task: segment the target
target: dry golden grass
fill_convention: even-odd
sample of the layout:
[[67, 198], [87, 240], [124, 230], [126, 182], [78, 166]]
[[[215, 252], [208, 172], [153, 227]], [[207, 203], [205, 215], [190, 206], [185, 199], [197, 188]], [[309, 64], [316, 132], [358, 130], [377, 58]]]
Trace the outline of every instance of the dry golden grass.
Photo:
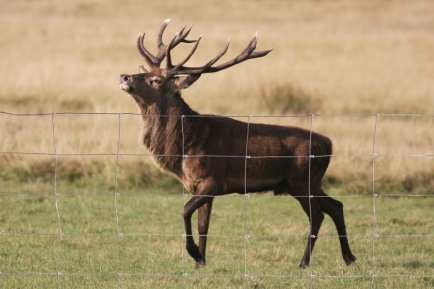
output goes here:
[[[0, 37], [0, 53], [2, 57], [0, 73], [0, 110], [15, 113], [84, 112], [137, 112], [134, 102], [118, 88], [117, 80], [120, 73], [135, 73], [142, 60], [134, 47], [138, 32], [146, 32], [146, 45], [154, 52], [156, 35], [163, 19], [173, 18], [166, 32], [166, 40], [186, 24], [194, 23], [192, 38], [205, 34], [200, 47], [189, 64], [193, 65], [205, 63], [222, 49], [228, 37], [233, 37], [226, 60], [240, 52], [257, 30], [259, 34], [258, 50], [272, 48], [273, 52], [266, 57], [247, 62], [217, 74], [205, 75], [183, 95], [193, 108], [203, 113], [231, 115], [266, 115], [280, 111], [269, 109], [260, 94], [263, 90], [276, 85], [299, 87], [308, 96], [315, 114], [350, 114], [403, 113], [432, 114], [434, 105], [434, 16], [434, 1], [278, 1], [177, 1], [97, 1], [10, 1], [0, 0], [0, 23], [3, 28]], [[57, 150], [61, 153], [117, 153], [118, 115], [59, 115], [55, 115]], [[433, 117], [379, 117], [378, 123], [376, 152], [382, 154], [434, 154]], [[313, 129], [332, 137], [336, 154], [370, 155], [373, 147], [375, 116], [351, 117], [319, 116], [314, 118]], [[52, 116], [19, 117], [0, 114], [0, 124], [4, 136], [0, 148], [1, 152], [53, 152]], [[408, 172], [431, 172], [434, 165], [425, 158], [390, 157], [382, 162], [384, 169], [378, 171], [379, 177], [405, 179]], [[366, 177], [371, 174], [372, 157], [335, 157], [331, 170], [347, 179]], [[122, 152], [138, 153], [144, 151], [137, 143], [140, 124], [138, 117], [123, 114], [121, 118]], [[310, 127], [310, 117], [302, 118], [255, 118], [251, 120]], [[175, 52], [175, 58], [185, 55], [187, 47]], [[2, 163], [10, 162], [12, 158], [2, 155]]]

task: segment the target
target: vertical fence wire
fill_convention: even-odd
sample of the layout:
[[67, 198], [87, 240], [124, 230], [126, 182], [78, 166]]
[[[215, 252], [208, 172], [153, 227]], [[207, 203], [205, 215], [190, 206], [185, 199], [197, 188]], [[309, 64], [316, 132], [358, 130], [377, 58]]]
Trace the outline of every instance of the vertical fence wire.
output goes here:
[[374, 134], [373, 138], [372, 153], [372, 198], [373, 214], [372, 237], [371, 236], [372, 248], [372, 259], [371, 257], [372, 265], [372, 270], [371, 274], [372, 278], [372, 288], [375, 288], [376, 269], [375, 262], [375, 239], [379, 236], [376, 232], [376, 224], [377, 220], [376, 211], [376, 201], [377, 195], [375, 191], [375, 159], [378, 155], [377, 156], [376, 152], [377, 130], [379, 114], [376, 114], [375, 119]]
[[313, 120], [315, 116], [313, 113], [310, 118], [309, 139], [309, 146], [308, 165], [309, 163], [308, 172], [308, 189], [309, 211], [309, 217], [311, 229], [308, 238], [309, 255], [310, 259], [309, 266], [309, 278], [310, 288], [312, 289], [313, 287], [313, 277], [314, 279], [312, 264], [312, 239], [317, 237], [312, 234], [313, 223], [312, 208], [312, 198], [314, 197], [311, 193], [311, 173], [312, 151], [312, 142], [313, 124]]
[[248, 160], [250, 157], [248, 153], [248, 149], [250, 126], [251, 116], [249, 116], [247, 120], [247, 129], [246, 138], [245, 153], [244, 174], [244, 238], [243, 242], [244, 258], [244, 288], [247, 288], [247, 280], [248, 276], [247, 267], [247, 238], [248, 240], [249, 236], [247, 233], [247, 200], [249, 196], [247, 192], [247, 164]]
[[[181, 254], [182, 268], [182, 288], [186, 288], [186, 278], [187, 274], [186, 269], [185, 252], [183, 243], [184, 239], [185, 236], [186, 238], [186, 234], [182, 233], [181, 232], [180, 237]], [[185, 115], [181, 115], [181, 123], [182, 145], [182, 159], [184, 159], [185, 155], [185, 138], [184, 123]], [[184, 170], [182, 169], [182, 200], [181, 205], [182, 203], [181, 211], [183, 217], [183, 212], [186, 201], [187, 194], [185, 192], [185, 187], [184, 185], [185, 181]]]
[[54, 190], [55, 206], [57, 218], [58, 231], [57, 250], [56, 263], [57, 287], [61, 289], [61, 283], [60, 278], [61, 274], [60, 269], [60, 259], [61, 237], [62, 237], [61, 222], [59, 208], [58, 203], [58, 199], [59, 195], [57, 191], [57, 174], [58, 162], [58, 158], [60, 155], [57, 151], [56, 141], [55, 124], [55, 117], [56, 113], [53, 113], [51, 118], [52, 122], [52, 130], [53, 144], [55, 160], [54, 169]]
[[121, 235], [120, 231], [119, 230], [119, 219], [118, 210], [117, 197], [119, 196], [118, 189], [118, 182], [119, 162], [119, 158], [121, 155], [120, 151], [121, 135], [121, 117], [122, 113], [118, 113], [118, 137], [117, 148], [116, 159], [115, 172], [114, 195], [114, 201], [115, 219], [116, 241], [116, 288], [120, 288], [120, 278], [121, 274], [119, 270], [119, 239]]

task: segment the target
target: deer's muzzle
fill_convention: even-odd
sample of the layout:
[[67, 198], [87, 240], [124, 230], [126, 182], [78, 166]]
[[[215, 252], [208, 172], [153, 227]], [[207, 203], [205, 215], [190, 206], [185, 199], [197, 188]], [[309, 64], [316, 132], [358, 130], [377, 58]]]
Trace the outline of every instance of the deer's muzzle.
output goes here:
[[129, 85], [131, 78], [131, 76], [125, 74], [121, 74], [119, 80], [120, 88], [125, 91], [127, 92], [131, 91], [131, 86]]

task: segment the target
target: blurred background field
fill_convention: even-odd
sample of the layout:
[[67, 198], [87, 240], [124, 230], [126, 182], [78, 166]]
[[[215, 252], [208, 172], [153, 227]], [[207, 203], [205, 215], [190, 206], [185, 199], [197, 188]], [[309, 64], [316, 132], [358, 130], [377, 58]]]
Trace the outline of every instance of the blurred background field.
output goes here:
[[[228, 37], [232, 37], [231, 46], [226, 59], [238, 54], [256, 32], [260, 33], [258, 49], [274, 49], [267, 57], [251, 61], [217, 74], [206, 75], [184, 94], [193, 107], [205, 113], [240, 114], [268, 114], [283, 108], [268, 107], [260, 96], [271, 97], [276, 88], [296, 87], [307, 94], [309, 103], [303, 113], [432, 113], [433, 99], [434, 49], [432, 8], [434, 4], [430, 1], [285, 1], [206, 1], [166, 1], [164, 5], [157, 1], [67, 1], [1, 1], [1, 23], [3, 30], [0, 37], [2, 60], [1, 64], [0, 95], [3, 110], [15, 112], [85, 111], [96, 112], [136, 111], [133, 103], [118, 89], [117, 82], [119, 73], [134, 73], [143, 62], [135, 47], [135, 41], [139, 32], [146, 32], [146, 46], [155, 51], [156, 35], [163, 20], [173, 18], [166, 32], [166, 40], [184, 25], [195, 24], [190, 39], [204, 34], [203, 40], [190, 65], [202, 64], [218, 53], [223, 47]], [[175, 51], [182, 56], [188, 51], [180, 48]]]
[[[12, 113], [42, 113], [61, 112], [138, 113], [135, 103], [117, 86], [120, 73], [136, 73], [143, 62], [134, 45], [139, 32], [146, 32], [145, 44], [152, 51], [156, 51], [156, 36], [163, 19], [172, 18], [165, 35], [167, 40], [185, 25], [194, 24], [190, 39], [204, 34], [202, 42], [189, 65], [202, 65], [221, 51], [228, 37], [232, 37], [230, 49], [222, 61], [238, 55], [257, 30], [259, 34], [258, 50], [273, 48], [266, 57], [249, 61], [219, 73], [205, 75], [182, 95], [195, 110], [204, 113], [249, 116], [301, 116], [297, 118], [252, 118], [251, 122], [262, 122], [311, 127], [309, 114], [429, 114], [421, 117], [379, 116], [375, 152], [381, 154], [432, 155], [434, 148], [433, 120], [434, 94], [434, 19], [431, 12], [434, 6], [432, 1], [263, 1], [167, 1], [163, 4], [156, 1], [28, 1], [1, 1], [0, 22], [3, 28], [0, 37], [0, 110]], [[58, 115], [56, 119], [57, 153], [116, 153], [119, 121], [117, 115]], [[335, 155], [372, 155], [376, 115], [355, 117], [332, 116], [315, 118], [311, 128], [333, 139]], [[5, 137], [0, 146], [1, 152], [39, 152], [54, 153], [51, 116], [19, 117], [1, 114], [0, 123]], [[414, 159], [395, 157], [382, 161], [377, 177], [402, 182], [410, 178], [415, 182], [432, 183], [433, 163], [430, 158]], [[333, 161], [329, 172], [347, 182], [364, 180], [370, 175], [369, 166], [370, 159], [344, 157]], [[125, 115], [122, 119], [122, 152], [141, 153], [146, 151], [138, 144], [140, 117]], [[0, 166], [10, 168], [24, 160], [30, 170], [36, 158], [1, 154]], [[175, 60], [184, 56], [190, 47], [182, 44], [175, 52]], [[93, 161], [93, 167], [99, 165], [101, 170], [107, 166], [106, 161]], [[84, 163], [76, 158], [70, 170]], [[85, 164], [78, 171], [92, 167]]]
[[[72, 0], [0, 1], [0, 112], [0, 130], [3, 136], [0, 145], [0, 191], [4, 193], [25, 192], [31, 196], [3, 194], [0, 203], [0, 232], [19, 232], [57, 233], [56, 216], [48, 228], [39, 230], [39, 220], [24, 226], [19, 214], [40, 212], [42, 221], [54, 203], [54, 181], [59, 195], [100, 195], [118, 193], [128, 195], [152, 193], [175, 195], [183, 191], [181, 185], [170, 176], [157, 170], [148, 156], [125, 156], [148, 153], [138, 142], [141, 128], [137, 107], [132, 99], [118, 88], [118, 78], [121, 73], [134, 74], [144, 62], [134, 46], [139, 32], [146, 32], [145, 44], [152, 52], [156, 52], [156, 36], [162, 22], [168, 18], [172, 19], [165, 33], [165, 42], [185, 25], [194, 24], [190, 38], [203, 37], [199, 48], [187, 65], [203, 65], [222, 50], [229, 36], [231, 44], [224, 61], [238, 54], [258, 30], [259, 37], [257, 50], [274, 49], [267, 57], [252, 60], [215, 74], [204, 75], [182, 95], [192, 108], [202, 113], [236, 116], [241, 120], [259, 122], [301, 126], [329, 136], [334, 144], [334, 156], [324, 182], [327, 191], [334, 196], [372, 196], [373, 188], [377, 194], [433, 195], [434, 177], [434, 64], [434, 2], [429, 0], [365, 1], [335, 0], [313, 1], [206, 1]], [[424, 262], [425, 253], [406, 256], [404, 243], [391, 248], [403, 259], [413, 258], [422, 263], [401, 267], [387, 258], [380, 267], [387, 273], [404, 274], [409, 267], [415, 275], [428, 274], [432, 279], [409, 278], [407, 286], [423, 288], [433, 286], [433, 264]], [[109, 210], [113, 196], [84, 202], [84, 208], [66, 197], [61, 222], [72, 226], [84, 225], [81, 232], [113, 233], [113, 219], [94, 232], [82, 223], [74, 223], [74, 211], [90, 212], [89, 220], [99, 215], [100, 206]], [[406, 216], [404, 207], [401, 215], [387, 218], [381, 226], [400, 226], [399, 234], [408, 234], [406, 227], [419, 228], [422, 234], [433, 234], [426, 218], [431, 198], [415, 197], [409, 202], [413, 208], [427, 209], [401, 223]], [[364, 215], [356, 218], [351, 234], [367, 236], [372, 228], [372, 199], [362, 199]], [[370, 276], [369, 251], [372, 242], [369, 237], [358, 249], [367, 253], [353, 273], [339, 268], [332, 274], [321, 266], [320, 271], [324, 275], [343, 273]], [[136, 276], [125, 277], [125, 287], [137, 285], [179, 287], [187, 280], [175, 275], [173, 283], [164, 278], [145, 281]], [[55, 247], [51, 261], [36, 269], [21, 264], [0, 268], [2, 272], [18, 270], [55, 271]], [[248, 282], [251, 288], [276, 288], [287, 285], [282, 279], [270, 287], [258, 277]], [[0, 278], [13, 288], [15, 282], [35, 282], [30, 278], [3, 274]], [[301, 252], [296, 252], [287, 260], [273, 259], [281, 266], [295, 266]], [[176, 204], [174, 221], [182, 233], [181, 201]], [[22, 260], [16, 254], [28, 245], [20, 245], [21, 250], [11, 249], [1, 260]], [[175, 60], [183, 58], [191, 46], [181, 44], [174, 53]], [[400, 282], [385, 279], [376, 284], [381, 288], [392, 288]], [[352, 213], [358, 213], [359, 199], [346, 198]], [[230, 288], [245, 285], [238, 277], [225, 279]], [[95, 281], [95, 289], [116, 279], [110, 275]], [[352, 288], [371, 288], [370, 277], [366, 281], [351, 283]], [[214, 249], [214, 256], [230, 249], [230, 243]], [[50, 283], [55, 277], [41, 275], [40, 284]], [[222, 275], [230, 256], [217, 265]], [[383, 203], [379, 208], [393, 213], [393, 206]], [[18, 236], [10, 235], [6, 243], [17, 244]], [[226, 215], [225, 209], [216, 205], [215, 214]], [[420, 253], [424, 250], [428, 238], [421, 238]], [[64, 277], [66, 284], [74, 284], [74, 276]], [[55, 133], [57, 164], [54, 155], [53, 126]], [[265, 256], [258, 256], [253, 262], [260, 265]], [[330, 286], [328, 282], [315, 284], [315, 288]], [[47, 238], [43, 240], [56, 247], [57, 242]], [[373, 153], [378, 154], [373, 174]], [[124, 207], [136, 205], [133, 197]], [[309, 283], [301, 277], [300, 288]], [[134, 222], [137, 218], [132, 215], [125, 219]], [[120, 263], [122, 270], [140, 270], [125, 267]], [[301, 246], [305, 242], [298, 239], [294, 242]], [[117, 160], [118, 147], [123, 156]], [[230, 273], [240, 272], [236, 265]], [[215, 285], [214, 279], [203, 287]], [[68, 271], [77, 271], [68, 263]], [[172, 249], [178, 254], [181, 246]], [[303, 218], [302, 229], [308, 224]], [[65, 242], [66, 248], [75, 244]], [[335, 288], [343, 285], [336, 281]], [[248, 242], [263, 242], [255, 239]], [[88, 243], [77, 241], [82, 246]]]

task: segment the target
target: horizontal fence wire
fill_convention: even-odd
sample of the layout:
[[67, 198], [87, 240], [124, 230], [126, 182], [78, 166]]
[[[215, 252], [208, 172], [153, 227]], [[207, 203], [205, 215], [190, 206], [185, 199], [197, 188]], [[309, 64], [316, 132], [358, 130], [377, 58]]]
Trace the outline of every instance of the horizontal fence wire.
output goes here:
[[[379, 153], [377, 149], [378, 126], [382, 118], [389, 117], [434, 118], [432, 114], [326, 114], [295, 116], [246, 116], [242, 115], [226, 116], [203, 115], [185, 116], [167, 116], [155, 115], [155, 117], [176, 117], [181, 119], [182, 141], [182, 155], [154, 155], [150, 153], [139, 153], [123, 152], [121, 144], [123, 133], [121, 124], [124, 116], [142, 116], [136, 113], [90, 113], [62, 112], [31, 114], [19, 114], [7, 112], [0, 112], [0, 117], [4, 116], [21, 118], [42, 116], [51, 118], [52, 152], [46, 152], [12, 150], [0, 151], [0, 156], [48, 156], [54, 158], [54, 180], [52, 192], [32, 192], [23, 190], [5, 189], [0, 189], [0, 196], [28, 196], [53, 197], [57, 221], [57, 232], [43, 232], [21, 231], [3, 228], [0, 218], [0, 248], [2, 237], [8, 236], [35, 236], [51, 238], [56, 238], [56, 251], [55, 272], [44, 272], [20, 270], [11, 270], [0, 265], [0, 277], [8, 275], [44, 275], [57, 277], [57, 287], [61, 289], [61, 276], [86, 276], [115, 277], [116, 288], [120, 288], [120, 277], [126, 276], [173, 277], [183, 277], [183, 288], [190, 288], [187, 277], [192, 276], [209, 276], [218, 278], [231, 277], [239, 277], [244, 279], [244, 289], [248, 286], [247, 279], [257, 277], [292, 278], [306, 279], [310, 281], [309, 288], [315, 288], [314, 280], [331, 278], [342, 279], [349, 279], [358, 278], [371, 280], [372, 288], [376, 287], [375, 282], [377, 278], [434, 278], [434, 274], [389, 274], [379, 273], [376, 266], [378, 258], [376, 241], [380, 239], [423, 238], [434, 238], [434, 231], [422, 234], [386, 234], [378, 233], [377, 228], [378, 209], [377, 202], [381, 199], [409, 197], [427, 198], [430, 202], [434, 194], [395, 193], [391, 192], [378, 194], [376, 176], [376, 162], [379, 158], [388, 157], [432, 158], [434, 154], [430, 152], [426, 153]], [[267, 158], [309, 158], [309, 194], [297, 198], [356, 198], [372, 200], [372, 225], [370, 234], [363, 233], [349, 234], [345, 237], [352, 239], [370, 239], [371, 245], [370, 256], [371, 266], [369, 274], [359, 275], [315, 275], [313, 266], [309, 265], [309, 274], [301, 275], [282, 275], [250, 273], [248, 269], [249, 255], [247, 240], [276, 239], [306, 239], [307, 235], [275, 235], [269, 236], [249, 235], [248, 223], [249, 219], [248, 202], [257, 198], [276, 198], [268, 194], [251, 194], [247, 192], [247, 163], [249, 159], [264, 159]], [[122, 218], [119, 213], [118, 203], [120, 198], [166, 197], [180, 199], [180, 210], [187, 203], [189, 195], [183, 185], [180, 194], [175, 195], [165, 194], [157, 192], [140, 193], [138, 188], [131, 192], [123, 193], [118, 183], [120, 159], [134, 157], [162, 157], [191, 158], [235, 158], [244, 159], [244, 193], [237, 195], [223, 196], [203, 195], [206, 197], [243, 199], [243, 234], [206, 234], [210, 238], [217, 237], [243, 239], [243, 268], [242, 273], [230, 274], [211, 274], [188, 270], [191, 260], [184, 246], [186, 235], [183, 231], [183, 223], [179, 220], [180, 227], [178, 231], [173, 233], [141, 233], [122, 231], [120, 224]], [[253, 120], [257, 118], [265, 119], [278, 118], [296, 119], [305, 118], [309, 120], [310, 139], [315, 129], [315, 120], [319, 117], [369, 117], [374, 118], [371, 153], [344, 153], [316, 156], [311, 154], [311, 139], [309, 147], [309, 155], [303, 156], [252, 156], [248, 154], [249, 127]], [[342, 158], [355, 157], [365, 157], [371, 159], [371, 180], [365, 180], [371, 183], [371, 193], [363, 195], [338, 195], [316, 196], [310, 194], [310, 165], [312, 159], [324, 157]], [[247, 127], [246, 134], [245, 155], [187, 155], [184, 148], [185, 138], [183, 122], [185, 118], [227, 118], [229, 117], [245, 120]], [[58, 149], [57, 138], [58, 138], [57, 117], [66, 115], [73, 116], [117, 116], [117, 140], [115, 152], [99, 153], [64, 153]], [[182, 271], [174, 273], [165, 273], [123, 272], [120, 267], [120, 245], [122, 237], [170, 237], [179, 238], [181, 257]], [[67, 192], [59, 191], [60, 176], [58, 175], [59, 161], [65, 157], [115, 157], [114, 192], [102, 192], [96, 193], [82, 192]], [[63, 227], [68, 225], [62, 217], [62, 213], [59, 207], [59, 200], [70, 197], [113, 198], [113, 207], [115, 218], [114, 233], [64, 233]], [[72, 237], [115, 237], [115, 256], [113, 262], [115, 266], [115, 273], [78, 272], [63, 271], [61, 266], [64, 240]], [[321, 234], [313, 237], [320, 239], [334, 238], [343, 236]], [[280, 199], [293, 198], [290, 196], [279, 196]], [[315, 254], [310, 262], [315, 264]], [[308, 215], [312, 218], [311, 207]], [[202, 235], [192, 234], [196, 238]], [[2, 137], [7, 140], [8, 135]], [[9, 204], [3, 202], [4, 207]]]

